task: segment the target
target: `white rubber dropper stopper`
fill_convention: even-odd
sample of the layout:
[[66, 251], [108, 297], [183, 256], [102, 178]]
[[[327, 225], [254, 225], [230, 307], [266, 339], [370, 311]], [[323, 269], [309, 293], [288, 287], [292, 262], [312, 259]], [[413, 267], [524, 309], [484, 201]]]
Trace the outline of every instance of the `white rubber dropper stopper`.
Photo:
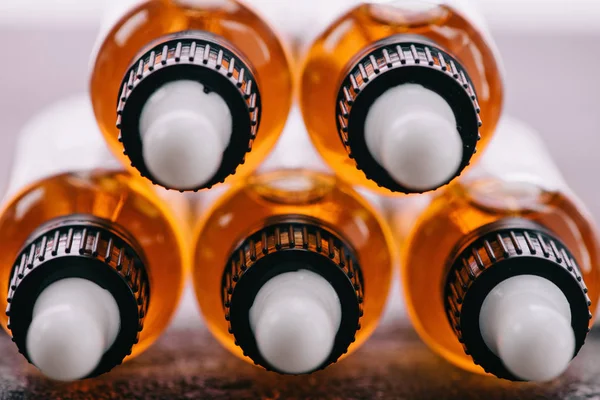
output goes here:
[[70, 381], [84, 378], [96, 368], [104, 354], [114, 342], [120, 329], [120, 318], [118, 306], [111, 293], [85, 278], [65, 278], [51, 284], [38, 296], [33, 309], [32, 320], [27, 334], [26, 345], [28, 354], [33, 364], [47, 377], [62, 381]]
[[520, 379], [530, 381], [547, 381], [559, 376], [565, 371], [574, 354], [575, 348], [575, 339], [571, 324], [571, 315], [569, 302], [561, 290], [552, 282], [542, 277], [531, 275], [523, 275], [510, 278], [500, 283], [487, 295], [482, 306], [479, 319], [481, 334], [488, 348], [501, 359], [507, 369]]
[[179, 80], [164, 84], [151, 95], [142, 109], [139, 126], [143, 149], [143, 155], [146, 166], [154, 178], [167, 187], [180, 190], [194, 189], [207, 183], [215, 174], [221, 165], [223, 154], [230, 141], [232, 133], [232, 118], [230, 109], [221, 96], [214, 92], [205, 93], [203, 85], [195, 81]]
[[250, 324], [260, 352], [266, 361], [280, 372], [292, 374], [308, 373], [321, 366], [330, 356], [341, 321], [341, 304], [336, 292], [326, 279], [315, 273], [307, 270], [283, 273], [272, 278], [261, 287], [250, 310]]
[[436, 189], [448, 181], [458, 172], [463, 156], [463, 145], [461, 137], [457, 129], [455, 115], [446, 101], [437, 93], [417, 84], [403, 84], [389, 89], [377, 98], [369, 110], [365, 121], [364, 132], [367, 146], [372, 156], [389, 174], [396, 182], [408, 189], [423, 191]]

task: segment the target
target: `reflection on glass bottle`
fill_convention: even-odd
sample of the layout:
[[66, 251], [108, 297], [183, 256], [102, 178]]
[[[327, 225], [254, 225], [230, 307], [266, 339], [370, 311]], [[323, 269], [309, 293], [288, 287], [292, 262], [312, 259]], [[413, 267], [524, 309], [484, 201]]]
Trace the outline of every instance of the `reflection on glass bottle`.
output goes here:
[[520, 122], [504, 118], [494, 139], [478, 165], [461, 181], [436, 196], [421, 215], [411, 233], [403, 255], [402, 278], [409, 313], [416, 330], [430, 347], [451, 362], [470, 371], [487, 372], [506, 379], [533, 380], [549, 380], [561, 374], [582, 346], [591, 323], [591, 307], [596, 307], [599, 294], [599, 265], [598, 238], [589, 214], [567, 187], [535, 132]]
[[116, 12], [99, 39], [91, 77], [91, 96], [97, 120], [112, 150], [126, 165], [130, 165], [149, 180], [164, 187], [184, 191], [208, 188], [233, 176], [242, 177], [251, 173], [266, 156], [275, 143], [284, 125], [292, 99], [292, 78], [285, 49], [269, 26], [255, 13], [236, 0], [191, 1], [187, 0], [129, 0], [124, 12]]
[[474, 160], [476, 147], [481, 151], [489, 142], [501, 112], [503, 95], [500, 67], [491, 41], [476, 19], [463, 13], [469, 9], [438, 1], [389, 1], [363, 1], [340, 17], [315, 39], [306, 55], [300, 86], [301, 106], [308, 129], [316, 147], [331, 167], [346, 180], [386, 194], [397, 193], [419, 193], [434, 190], [453, 180]]
[[78, 96], [56, 103], [32, 119], [23, 130], [19, 138], [11, 182], [0, 217], [0, 238], [3, 248], [0, 258], [0, 304], [6, 311], [0, 322], [11, 335], [22, 354], [48, 377], [64, 381], [94, 376], [108, 371], [125, 360], [139, 354], [153, 342], [165, 328], [178, 302], [187, 266], [186, 248], [174, 216], [149, 185], [123, 172], [106, 147], [96, 126], [88, 96]]

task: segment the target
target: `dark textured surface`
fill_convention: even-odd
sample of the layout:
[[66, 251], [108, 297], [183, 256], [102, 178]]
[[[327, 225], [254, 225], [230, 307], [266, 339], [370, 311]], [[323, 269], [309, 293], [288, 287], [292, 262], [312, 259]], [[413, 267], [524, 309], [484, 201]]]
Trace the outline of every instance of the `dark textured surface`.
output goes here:
[[203, 327], [190, 330], [172, 329], [157, 342], [155, 346], [141, 356], [99, 378], [71, 384], [58, 384], [45, 379], [23, 361], [8, 337], [4, 335], [0, 338], [0, 387], [2, 399], [115, 399], [119, 398], [160, 399], [194, 399], [203, 398], [226, 399], [299, 399], [303, 398], [344, 399], [448, 399], [585, 399], [600, 398], [600, 331], [593, 331], [581, 354], [562, 378], [548, 384], [515, 383], [467, 373], [449, 365], [429, 351], [410, 328], [396, 325], [382, 329], [356, 354], [324, 371], [308, 376], [283, 376], [261, 370], [230, 355], [215, 342]]

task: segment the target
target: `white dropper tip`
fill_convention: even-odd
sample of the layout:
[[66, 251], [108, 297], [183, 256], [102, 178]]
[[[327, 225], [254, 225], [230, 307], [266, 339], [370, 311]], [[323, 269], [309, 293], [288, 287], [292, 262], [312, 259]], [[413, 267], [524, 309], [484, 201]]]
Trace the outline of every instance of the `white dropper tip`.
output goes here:
[[250, 310], [250, 324], [261, 355], [272, 367], [283, 373], [296, 374], [308, 373], [320, 367], [330, 356], [341, 321], [341, 304], [336, 292], [326, 279], [315, 273], [307, 270], [283, 273], [272, 278], [261, 287]]
[[32, 321], [27, 334], [26, 343], [27, 352], [32, 362], [43, 374], [52, 379], [63, 381], [70, 381], [84, 378], [95, 369], [116, 338], [120, 327], [120, 318], [118, 306], [111, 293], [90, 281], [80, 278], [65, 278], [51, 284], [38, 296], [33, 309]]
[[507, 369], [520, 379], [528, 381], [546, 381], [556, 378], [565, 371], [574, 355], [575, 347], [575, 337], [571, 325], [571, 315], [569, 302], [561, 290], [552, 282], [542, 277], [531, 275], [523, 275], [510, 278], [497, 285], [485, 298], [480, 314], [480, 329], [484, 341], [490, 350], [500, 358]]
[[377, 98], [369, 110], [365, 121], [364, 132], [367, 146], [372, 156], [388, 173], [397, 183], [408, 189], [419, 191], [434, 190], [447, 182], [458, 172], [463, 156], [463, 145], [461, 137], [457, 129], [456, 118], [449, 104], [437, 93], [417, 84], [403, 84], [389, 89]]
[[230, 141], [232, 133], [232, 118], [230, 109], [221, 96], [214, 92], [206, 93], [203, 85], [195, 81], [179, 80], [164, 84], [149, 97], [141, 112], [139, 126], [143, 150], [143, 155], [146, 166], [152, 175], [158, 182], [170, 188], [181, 190], [187, 190], [197, 188], [207, 183], [215, 174], [221, 165], [223, 154]]

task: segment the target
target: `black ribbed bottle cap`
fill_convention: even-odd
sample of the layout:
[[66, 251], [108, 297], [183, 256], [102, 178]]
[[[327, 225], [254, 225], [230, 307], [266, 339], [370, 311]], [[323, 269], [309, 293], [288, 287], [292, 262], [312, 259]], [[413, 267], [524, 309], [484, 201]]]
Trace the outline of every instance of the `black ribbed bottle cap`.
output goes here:
[[453, 330], [462, 344], [466, 354], [471, 355], [475, 364], [479, 365], [487, 372], [504, 379], [520, 380], [507, 370], [500, 359], [486, 346], [480, 331], [479, 316], [484, 300], [493, 288], [506, 279], [520, 275], [536, 275], [549, 280], [561, 290], [569, 301], [571, 314], [571, 323], [576, 342], [574, 356], [579, 351], [588, 333], [591, 316], [590, 308], [591, 304], [580, 270], [568, 248], [548, 230], [535, 222], [519, 218], [508, 218], [484, 226], [467, 237], [451, 260], [451, 265], [445, 284], [444, 297], [447, 315]]
[[468, 166], [473, 155], [476, 151], [476, 145], [479, 138], [479, 128], [482, 123], [479, 115], [480, 111], [474, 87], [466, 69], [453, 57], [442, 49], [430, 43], [406, 42], [395, 36], [376, 43], [365, 51], [357, 63], [352, 64], [341, 84], [337, 99], [336, 119], [339, 136], [350, 157], [355, 160], [357, 168], [365, 173], [366, 177], [378, 185], [394, 192], [415, 193], [420, 191], [405, 187], [395, 181], [390, 175], [375, 159], [369, 151], [366, 142], [364, 129], [368, 111], [376, 100], [389, 89], [405, 83], [418, 84], [437, 93], [446, 100], [455, 115], [457, 128], [463, 143], [463, 158], [458, 170], [447, 183], [460, 174], [464, 168]]
[[120, 328], [114, 343], [105, 353], [98, 366], [88, 377], [92, 377], [107, 372], [122, 362], [125, 357], [131, 353], [133, 345], [137, 343], [143, 324], [149, 301], [149, 283], [140, 247], [136, 243], [128, 234], [112, 222], [89, 215], [71, 215], [54, 219], [36, 229], [26, 242], [16, 259], [11, 275], [6, 313], [9, 318], [8, 324], [12, 337], [20, 352], [30, 361], [26, 345], [27, 332], [32, 321], [33, 308], [38, 297], [44, 289], [54, 282], [66, 278], [81, 278], [90, 280], [111, 293], [119, 307], [120, 319]]
[[236, 343], [252, 361], [268, 370], [279, 372], [261, 356], [250, 323], [249, 314], [255, 298], [262, 285], [275, 276], [283, 273], [305, 269], [309, 270], [320, 275], [329, 282], [338, 295], [342, 309], [342, 316], [340, 325], [331, 354], [317, 370], [336, 362], [339, 357], [346, 353], [360, 327], [359, 321], [363, 313], [362, 307], [364, 288], [361, 270], [354, 251], [342, 238], [319, 222], [303, 216], [290, 216], [272, 220], [263, 228], [248, 237], [233, 251], [224, 271], [222, 285], [222, 299], [226, 318], [229, 324], [229, 331], [235, 338]]
[[154, 183], [164, 186], [155, 179], [146, 166], [143, 155], [139, 121], [142, 110], [148, 99], [158, 88], [167, 83], [179, 80], [192, 80], [202, 84], [205, 91], [218, 93], [229, 107], [233, 121], [231, 140], [224, 152], [220, 168], [206, 184], [185, 190], [195, 191], [210, 187], [225, 180], [228, 176], [234, 174], [238, 166], [244, 163], [246, 153], [250, 152], [259, 127], [261, 112], [261, 98], [255, 75], [251, 66], [244, 56], [222, 38], [200, 31], [185, 31], [164, 36], [149, 45], [135, 57], [123, 79], [117, 107], [117, 127], [120, 131], [119, 138], [123, 145], [123, 153], [129, 157], [132, 166], [138, 170], [142, 176]]

